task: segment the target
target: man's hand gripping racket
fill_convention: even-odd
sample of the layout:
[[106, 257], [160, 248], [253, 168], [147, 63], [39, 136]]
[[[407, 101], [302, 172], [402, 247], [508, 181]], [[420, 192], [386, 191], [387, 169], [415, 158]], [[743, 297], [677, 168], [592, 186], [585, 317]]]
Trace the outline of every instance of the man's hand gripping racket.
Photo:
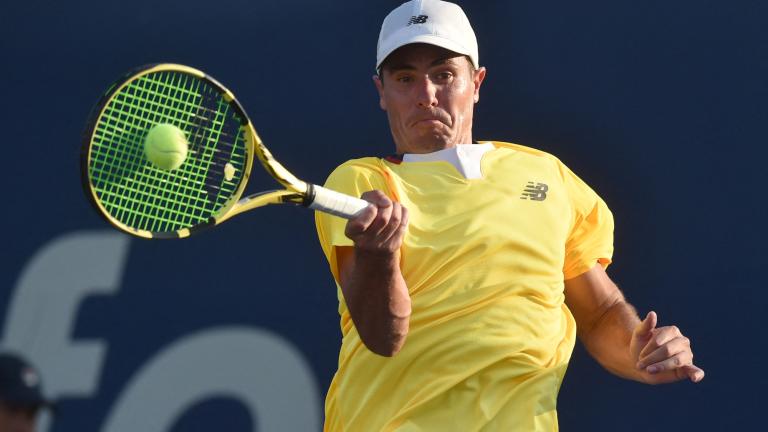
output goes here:
[[[298, 179], [280, 164], [263, 144], [242, 107], [231, 92], [211, 77], [193, 68], [174, 64], [158, 64], [134, 70], [111, 86], [95, 107], [85, 130], [81, 164], [83, 186], [92, 204], [111, 224], [125, 232], [145, 238], [182, 238], [218, 224], [240, 213], [269, 204], [294, 203], [349, 219], [361, 213], [370, 203]], [[252, 166], [254, 153], [268, 173], [286, 189], [267, 191], [242, 197]]]

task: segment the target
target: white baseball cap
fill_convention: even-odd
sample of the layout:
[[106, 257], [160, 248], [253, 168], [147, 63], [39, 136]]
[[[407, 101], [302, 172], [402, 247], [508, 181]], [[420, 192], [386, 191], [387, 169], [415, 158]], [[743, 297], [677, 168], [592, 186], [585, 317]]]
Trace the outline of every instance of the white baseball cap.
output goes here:
[[395, 9], [384, 19], [378, 40], [376, 69], [378, 70], [386, 57], [402, 46], [413, 43], [424, 43], [438, 46], [457, 53], [469, 56], [475, 68], [479, 68], [478, 46], [476, 37], [467, 17], [461, 8], [453, 3], [437, 0], [412, 0], [401, 5]]

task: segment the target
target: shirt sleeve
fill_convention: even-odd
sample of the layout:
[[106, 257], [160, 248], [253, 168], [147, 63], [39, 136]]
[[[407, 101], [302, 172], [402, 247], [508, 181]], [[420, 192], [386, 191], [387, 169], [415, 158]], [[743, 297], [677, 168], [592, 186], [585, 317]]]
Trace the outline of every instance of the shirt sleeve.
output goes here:
[[[357, 160], [345, 163], [334, 170], [325, 182], [324, 187], [359, 198], [365, 191], [380, 190], [388, 194], [385, 180], [380, 170], [375, 163]], [[338, 267], [335, 248], [339, 246], [353, 246], [353, 241], [345, 236], [346, 219], [322, 212], [315, 211], [315, 220], [318, 237], [323, 251], [327, 259], [332, 273], [336, 281], [339, 282]]]
[[593, 267], [596, 263], [600, 263], [606, 269], [611, 262], [613, 253], [613, 234], [614, 226], [613, 215], [603, 200], [585, 183], [569, 169], [562, 164], [561, 171], [565, 187], [567, 191], [571, 202], [573, 219], [571, 228], [566, 244], [565, 262], [563, 271], [565, 280], [581, 275]]

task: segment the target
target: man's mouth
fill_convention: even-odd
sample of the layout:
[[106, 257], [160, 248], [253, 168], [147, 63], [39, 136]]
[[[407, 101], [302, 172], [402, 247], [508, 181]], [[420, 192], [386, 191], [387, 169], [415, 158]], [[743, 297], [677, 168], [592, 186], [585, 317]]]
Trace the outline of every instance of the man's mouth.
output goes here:
[[428, 116], [430, 117], [426, 117], [418, 118], [412, 122], [412, 126], [415, 126], [423, 124], [446, 124], [448, 123], [441, 118], [442, 117], [436, 116]]
[[415, 122], [415, 124], [426, 123], [443, 123], [438, 119], [420, 119]]

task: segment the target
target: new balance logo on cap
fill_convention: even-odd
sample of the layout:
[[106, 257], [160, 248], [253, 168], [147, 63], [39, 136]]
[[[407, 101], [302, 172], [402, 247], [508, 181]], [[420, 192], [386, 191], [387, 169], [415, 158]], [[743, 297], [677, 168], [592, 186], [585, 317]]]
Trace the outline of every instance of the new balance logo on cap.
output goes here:
[[520, 198], [521, 199], [527, 199], [537, 201], [542, 201], [546, 199], [546, 193], [548, 190], [548, 186], [543, 183], [536, 183], [529, 181], [526, 186]]
[[380, 72], [381, 65], [388, 56], [400, 47], [414, 43], [425, 43], [440, 47], [450, 51], [468, 56], [476, 70], [480, 67], [476, 37], [469, 21], [461, 7], [454, 3], [438, 0], [412, 0], [402, 4], [387, 15], [382, 24], [377, 46], [376, 57], [376, 71]]
[[407, 25], [408, 26], [415, 24], [423, 24], [427, 22], [428, 16], [426, 15], [420, 15], [416, 16], [412, 16], [409, 21]]

